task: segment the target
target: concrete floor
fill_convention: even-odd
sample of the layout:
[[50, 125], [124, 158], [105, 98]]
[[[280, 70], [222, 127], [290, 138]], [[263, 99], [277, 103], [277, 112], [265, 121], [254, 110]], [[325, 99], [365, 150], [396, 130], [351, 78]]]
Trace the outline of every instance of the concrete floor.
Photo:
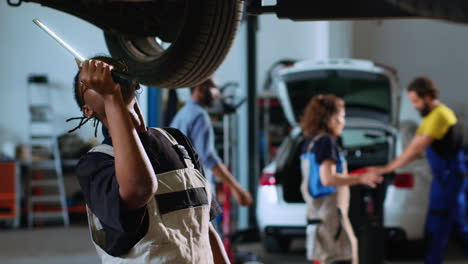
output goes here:
[[90, 242], [89, 233], [87, 227], [79, 226], [80, 227], [62, 228], [48, 228], [22, 229], [15, 231], [10, 231], [0, 230], [0, 263], [5, 264], [66, 264], [89, 264], [100, 263], [95, 250]]
[[[63, 228], [49, 228], [21, 229], [16, 231], [0, 230], [0, 264], [40, 264], [44, 263], [51, 264], [98, 264], [99, 260], [89, 239], [89, 235], [87, 227], [83, 226], [75, 226], [67, 229]], [[293, 242], [290, 252], [286, 254], [267, 254], [259, 243], [253, 243], [238, 245], [237, 248], [239, 252], [252, 252], [259, 256], [263, 264], [304, 264], [309, 263], [304, 260], [303, 240], [298, 240]], [[452, 264], [468, 264], [468, 259], [463, 259], [460, 249], [452, 244], [448, 250], [448, 260], [443, 263]], [[386, 262], [393, 264], [410, 264], [423, 263], [419, 261], [407, 262]]]
[[[243, 244], [237, 247], [238, 250], [242, 252], [251, 252], [256, 254], [261, 259], [262, 263], [269, 264], [309, 264], [311, 263], [305, 260], [304, 240], [297, 239], [299, 240], [294, 240], [291, 246], [290, 252], [286, 253], [276, 254], [266, 253], [260, 243]], [[444, 264], [468, 264], [468, 258], [463, 258], [462, 251], [457, 245], [451, 244], [447, 251], [447, 257], [445, 262], [444, 260]], [[423, 261], [417, 260], [407, 261], [409, 260], [402, 260], [400, 261], [386, 261], [385, 264], [416, 264], [423, 263]]]

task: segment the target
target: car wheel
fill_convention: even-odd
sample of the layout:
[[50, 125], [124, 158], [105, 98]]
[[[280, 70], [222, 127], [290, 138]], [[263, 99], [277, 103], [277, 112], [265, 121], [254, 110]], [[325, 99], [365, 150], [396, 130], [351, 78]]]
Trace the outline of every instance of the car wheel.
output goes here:
[[203, 0], [193, 1], [186, 1], [184, 12], [184, 21], [178, 29], [177, 35], [171, 43], [165, 43], [156, 37], [148, 36], [130, 36], [118, 35], [108, 32], [104, 33], [107, 46], [112, 57], [123, 60], [128, 64], [129, 73], [137, 77], [138, 81], [143, 84], [154, 87], [165, 88], [191, 87], [197, 85], [211, 75], [218, 67], [224, 59], [233, 41], [241, 19], [243, 0]]
[[437, 18], [449, 20], [458, 22], [467, 23], [468, 21], [468, 2], [461, 0], [385, 0], [409, 12], [416, 14], [420, 16], [431, 18]]
[[289, 251], [290, 242], [291, 244], [291, 239], [289, 238], [277, 236], [267, 235], [262, 239], [265, 250], [270, 253], [285, 252]]

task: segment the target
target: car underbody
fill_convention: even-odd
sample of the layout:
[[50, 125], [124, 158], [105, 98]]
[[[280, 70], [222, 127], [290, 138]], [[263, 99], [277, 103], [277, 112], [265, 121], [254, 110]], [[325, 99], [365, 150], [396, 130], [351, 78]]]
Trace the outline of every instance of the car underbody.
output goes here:
[[300, 0], [126, 0], [7, 0], [8, 5], [17, 7], [24, 3], [34, 3], [76, 16], [102, 29], [111, 55], [127, 61], [130, 71], [142, 84], [165, 88], [191, 87], [199, 83], [214, 73], [229, 51], [237, 32], [239, 25], [246, 16], [269, 14], [274, 14], [281, 19], [289, 19], [297, 21], [344, 20], [416, 18], [424, 18], [441, 19], [463, 23], [468, 21], [468, 5], [465, 1], [445, 0], [353, 0], [349, 1], [335, 0], [320, 1]]

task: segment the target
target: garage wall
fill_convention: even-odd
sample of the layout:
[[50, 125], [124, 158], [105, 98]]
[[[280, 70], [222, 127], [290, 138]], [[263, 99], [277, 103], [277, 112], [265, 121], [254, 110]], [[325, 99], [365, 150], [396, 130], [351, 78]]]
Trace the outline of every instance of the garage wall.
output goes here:
[[[0, 58], [2, 58], [2, 64], [0, 72], [0, 111], [1, 115], [0, 122], [0, 148], [6, 141], [14, 144], [26, 142], [28, 134], [27, 87], [27, 75], [32, 74], [47, 74], [52, 84], [52, 101], [54, 110], [57, 114], [56, 128], [58, 133], [64, 133], [73, 126], [65, 123], [65, 119], [81, 115], [73, 99], [72, 86], [72, 80], [77, 69], [72, 57], [30, 21], [35, 18], [39, 18], [73, 46], [84, 56], [91, 56], [108, 52], [104, 42], [101, 30], [77, 18], [34, 4], [24, 4], [18, 8], [9, 7], [5, 1], [0, 1]], [[93, 132], [92, 127], [88, 125], [79, 132], [84, 139], [92, 137]]]
[[[407, 86], [416, 76], [427, 75], [434, 79], [441, 90], [441, 98], [443, 102], [454, 109], [464, 123], [468, 123], [468, 106], [465, 101], [468, 96], [468, 53], [466, 49], [468, 42], [468, 27], [464, 26], [437, 21], [427, 20], [389, 20], [385, 21], [362, 21], [354, 23], [354, 56], [356, 57], [374, 60], [394, 66], [398, 69], [402, 86], [405, 90]], [[420, 120], [418, 113], [413, 110], [406, 97], [406, 93], [403, 93], [403, 101], [401, 109], [401, 119]], [[464, 139], [468, 139], [467, 132]]]
[[282, 59], [287, 58], [297, 59], [301, 60], [305, 59], [324, 58], [329, 56], [329, 22], [294, 22], [290, 20], [280, 20], [274, 15], [261, 15], [259, 19], [258, 44], [258, 77], [257, 88], [263, 88], [263, 83], [266, 77], [266, 72], [272, 64]]
[[330, 38], [329, 42], [330, 50], [330, 57], [339, 58], [348, 58], [352, 57], [353, 53], [353, 46], [354, 44], [353, 40], [354, 30], [353, 32], [354, 25], [354, 21], [329, 21], [330, 29]]
[[259, 19], [258, 44], [258, 77], [257, 88], [262, 90], [267, 71], [273, 63], [285, 58], [290, 58], [299, 60], [318, 59], [330, 57], [337, 57], [342, 58], [351, 56], [353, 52], [353, 22], [349, 21], [295, 21], [279, 19], [274, 15], [261, 15]]
[[[258, 58], [258, 76], [257, 89], [262, 90], [267, 71], [273, 63], [285, 58], [290, 58], [302, 60], [323, 58], [330, 57], [350, 57], [353, 52], [352, 46], [353, 44], [353, 22], [342, 21], [326, 22], [296, 22], [289, 20], [279, 19], [274, 15], [263, 15], [259, 16], [258, 43], [257, 60]], [[246, 73], [244, 65], [245, 55], [242, 50], [246, 44], [246, 40], [244, 34], [244, 25], [242, 25], [235, 42], [225, 61], [218, 70], [216, 75], [220, 83], [235, 80]]]

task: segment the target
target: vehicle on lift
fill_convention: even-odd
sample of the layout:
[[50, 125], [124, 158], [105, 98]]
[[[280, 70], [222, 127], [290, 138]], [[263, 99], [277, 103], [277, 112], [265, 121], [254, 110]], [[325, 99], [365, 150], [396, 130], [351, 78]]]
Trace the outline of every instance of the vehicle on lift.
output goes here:
[[[290, 67], [284, 67], [273, 73], [272, 89], [276, 89], [288, 121], [294, 128], [281, 145], [275, 159], [263, 169], [258, 189], [256, 214], [258, 225], [265, 248], [269, 251], [287, 250], [292, 238], [305, 236], [306, 214], [306, 207], [300, 191], [301, 175], [299, 157], [303, 140], [298, 122], [306, 105], [312, 97], [318, 94], [335, 94], [346, 101], [346, 126], [339, 141], [345, 151], [349, 172], [366, 166], [383, 165], [393, 159], [401, 149], [401, 137], [398, 132], [399, 122], [400, 89], [395, 71], [389, 67], [368, 61], [349, 59], [326, 59], [322, 60], [299, 62]], [[362, 263], [375, 263], [373, 257], [383, 255], [383, 238], [387, 237], [387, 242], [397, 239], [400, 244], [408, 240], [421, 240], [423, 236], [423, 227], [427, 205], [422, 207], [423, 199], [412, 199], [416, 197], [427, 197], [427, 191], [422, 188], [413, 188], [419, 179], [423, 178], [420, 174], [430, 175], [430, 171], [406, 167], [395, 175], [387, 175], [385, 183], [373, 190], [363, 186], [351, 186], [350, 218], [363, 252], [374, 252], [374, 256], [361, 256]]]
[[167, 88], [192, 87], [208, 77], [216, 70], [226, 56], [233, 41], [244, 11], [244, 2], [248, 13], [256, 15], [274, 12], [280, 18], [296, 20], [375, 19], [419, 17], [440, 18], [458, 22], [468, 22], [468, 4], [458, 0], [353, 0], [349, 1], [335, 0], [320, 1], [300, 0], [165, 0], [75, 0], [71, 1], [59, 0], [6, 0], [10, 6], [19, 6], [23, 2], [35, 3], [74, 15], [95, 25], [103, 30], [106, 43], [112, 57], [126, 60], [129, 67], [129, 73], [135, 76], [140, 82], [149, 86]]
[[33, 2], [73, 15], [91, 23], [103, 30], [106, 44], [112, 57], [125, 60], [130, 74], [136, 77], [139, 82], [154, 87], [169, 88], [192, 87], [204, 80], [216, 70], [225, 57], [234, 39], [240, 22], [243, 9], [243, 1], [237, 0], [199, 0], [195, 1], [187, 0], [75, 0], [71, 1], [59, 0], [7, 0], [8, 4], [17, 6], [24, 2]]

